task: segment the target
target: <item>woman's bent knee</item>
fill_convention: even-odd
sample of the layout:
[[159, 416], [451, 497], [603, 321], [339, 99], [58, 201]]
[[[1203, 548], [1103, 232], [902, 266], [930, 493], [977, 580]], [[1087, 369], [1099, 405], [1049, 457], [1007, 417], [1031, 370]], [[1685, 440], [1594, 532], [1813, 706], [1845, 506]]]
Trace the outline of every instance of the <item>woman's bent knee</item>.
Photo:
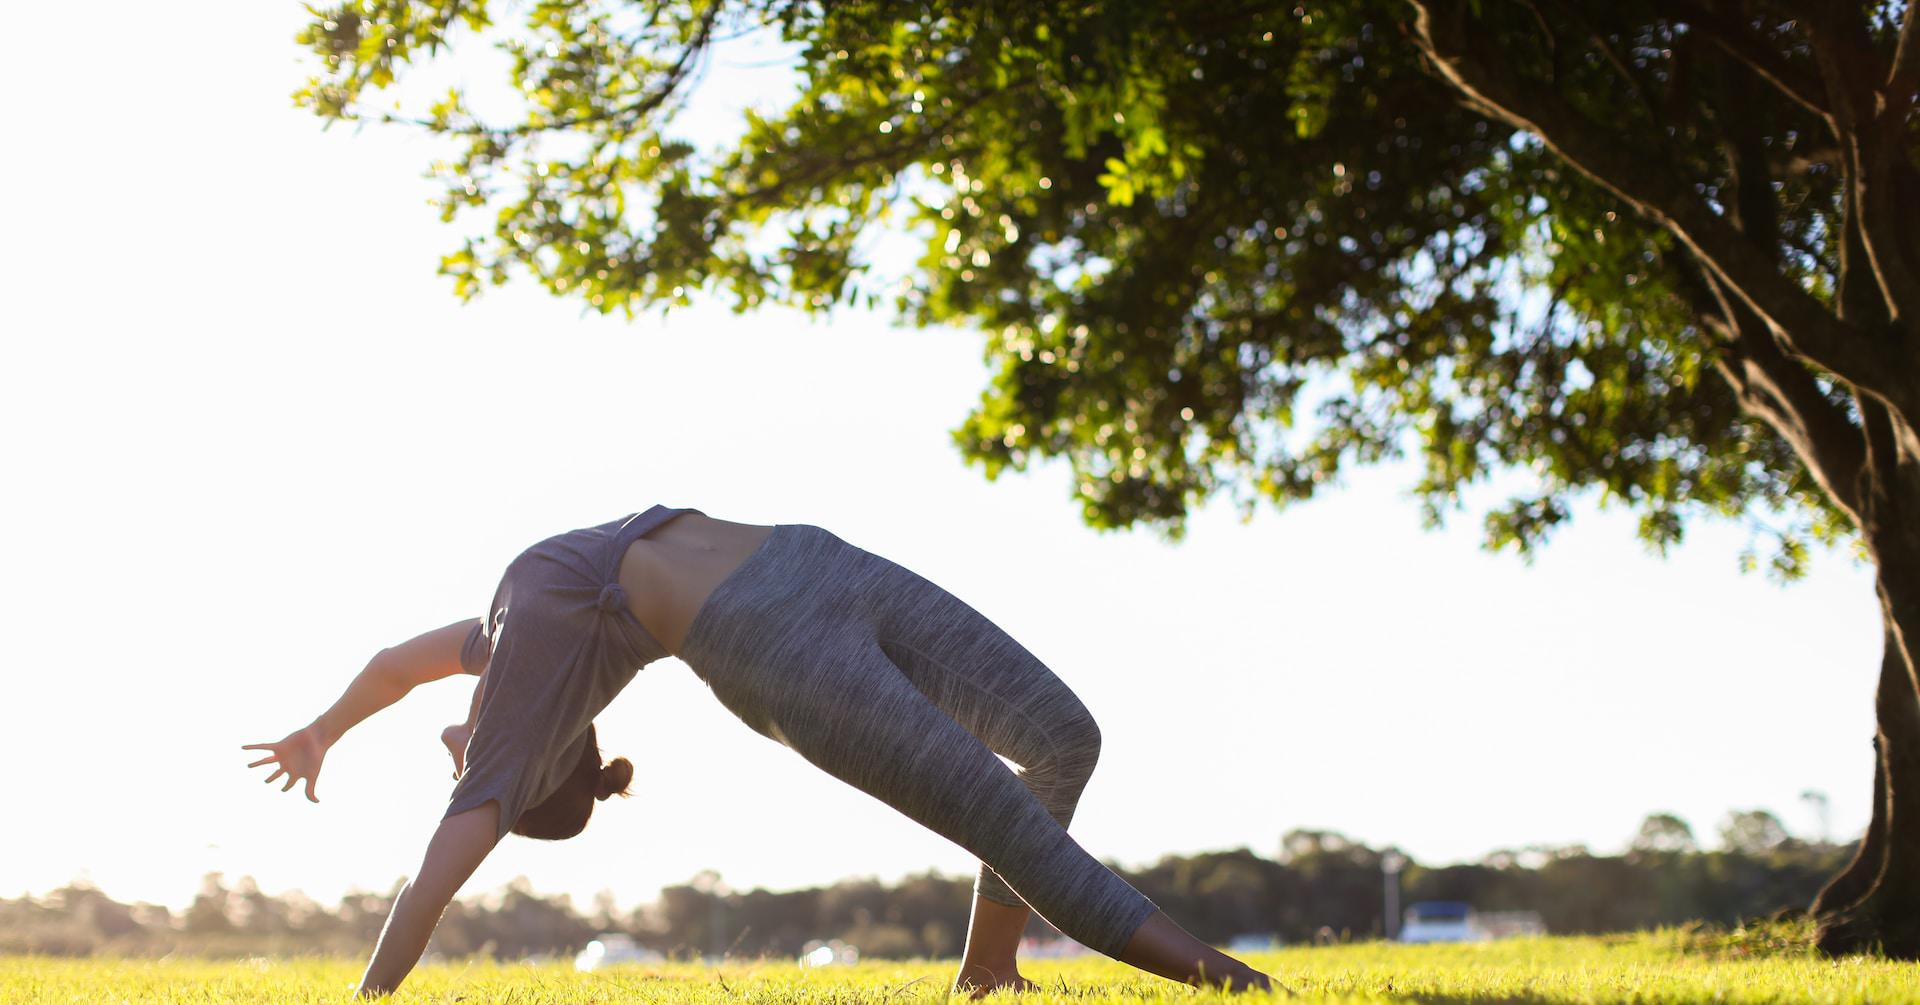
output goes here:
[[1102, 737], [1098, 726], [1089, 714], [1074, 719], [1066, 729], [1054, 736], [1062, 763], [1071, 765], [1082, 775], [1090, 775], [1097, 762], [1101, 751]]

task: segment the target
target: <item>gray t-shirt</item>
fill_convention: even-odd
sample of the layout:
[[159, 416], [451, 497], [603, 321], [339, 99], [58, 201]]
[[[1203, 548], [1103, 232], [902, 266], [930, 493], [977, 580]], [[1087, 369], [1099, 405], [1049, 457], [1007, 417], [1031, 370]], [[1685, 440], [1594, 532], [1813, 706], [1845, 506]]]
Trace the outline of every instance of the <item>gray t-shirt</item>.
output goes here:
[[549, 538], [520, 553], [504, 573], [487, 617], [473, 629], [462, 649], [462, 665], [469, 672], [484, 672], [482, 698], [463, 773], [450, 798], [447, 817], [494, 800], [500, 805], [499, 836], [504, 837], [523, 811], [549, 797], [580, 760], [589, 724], [642, 667], [669, 654], [630, 611], [618, 578], [619, 562], [630, 542], [681, 513], [698, 511], [655, 506], [642, 513]]

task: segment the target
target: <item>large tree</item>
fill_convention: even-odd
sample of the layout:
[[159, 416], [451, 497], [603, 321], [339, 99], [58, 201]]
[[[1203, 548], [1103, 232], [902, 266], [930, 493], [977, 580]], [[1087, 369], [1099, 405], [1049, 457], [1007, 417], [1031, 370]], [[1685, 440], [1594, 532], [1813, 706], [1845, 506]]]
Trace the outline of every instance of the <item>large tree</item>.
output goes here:
[[[1366, 0], [1352, 3], [942, 2], [801, 3], [790, 0], [540, 0], [497, 27], [484, 0], [352, 0], [318, 12], [301, 36], [323, 65], [296, 98], [324, 118], [406, 122], [454, 140], [459, 153], [438, 165], [447, 221], [478, 219], [440, 266], [463, 298], [517, 273], [607, 313], [724, 297], [743, 310], [771, 301], [817, 310], [887, 302], [911, 320], [982, 328], [994, 376], [954, 440], [991, 477], [1039, 458], [1065, 458], [1086, 520], [1100, 528], [1145, 523], [1178, 537], [1187, 508], [1223, 492], [1244, 508], [1308, 498], [1347, 465], [1412, 454], [1422, 464], [1417, 489], [1431, 521], [1498, 487], [1485, 515], [1489, 544], [1528, 550], [1552, 533], [1584, 493], [1637, 510], [1645, 539], [1663, 549], [1699, 514], [1749, 521], [1765, 540], [1768, 565], [1791, 576], [1814, 541], [1850, 540], [1875, 565], [1887, 636], [1877, 706], [1875, 815], [1854, 863], [1822, 896], [1823, 946], [1920, 956], [1920, 641], [1920, 258], [1914, 103], [1920, 48], [1909, 5], [1768, 0]], [[796, 52], [796, 91], [777, 114], [749, 114], [735, 143], [707, 151], [675, 138], [674, 120], [716, 49], [751, 33], [777, 35]], [[489, 115], [458, 90], [411, 113], [379, 110], [374, 94], [416, 59], [491, 38], [506, 50], [515, 107]], [[881, 284], [858, 239], [881, 230], [913, 235], [926, 249], [901, 285]]]

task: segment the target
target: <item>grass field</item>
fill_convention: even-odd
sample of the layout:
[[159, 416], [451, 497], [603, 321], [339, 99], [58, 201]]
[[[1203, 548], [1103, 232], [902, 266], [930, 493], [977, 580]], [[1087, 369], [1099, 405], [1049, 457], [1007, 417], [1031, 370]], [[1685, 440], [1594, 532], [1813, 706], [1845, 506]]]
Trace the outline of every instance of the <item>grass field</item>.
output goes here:
[[[1594, 938], [1546, 938], [1460, 946], [1402, 946], [1371, 943], [1250, 954], [1249, 961], [1284, 980], [1310, 1001], [1404, 1001], [1496, 1005], [1621, 1002], [1650, 1003], [1728, 1002], [1920, 1003], [1920, 965], [1861, 958], [1826, 961], [1786, 941], [1669, 932]], [[562, 964], [459, 963], [422, 966], [392, 1003], [501, 1003], [505, 1005], [594, 1005], [618, 1003], [789, 1003], [793, 1005], [874, 1005], [942, 1000], [954, 966], [946, 961], [892, 961], [810, 970], [782, 961], [741, 960], [714, 966], [691, 963], [632, 966], [583, 975]], [[122, 961], [0, 957], [0, 1001], [7, 1003], [185, 1003], [225, 1005], [346, 1001], [359, 961], [299, 960], [196, 961], [175, 959]], [[992, 1001], [1086, 1005], [1227, 1001], [1257, 1003], [1281, 996], [1208, 994], [1145, 976], [1103, 958], [1023, 963], [1025, 975], [1044, 984], [1043, 992], [993, 996]]]

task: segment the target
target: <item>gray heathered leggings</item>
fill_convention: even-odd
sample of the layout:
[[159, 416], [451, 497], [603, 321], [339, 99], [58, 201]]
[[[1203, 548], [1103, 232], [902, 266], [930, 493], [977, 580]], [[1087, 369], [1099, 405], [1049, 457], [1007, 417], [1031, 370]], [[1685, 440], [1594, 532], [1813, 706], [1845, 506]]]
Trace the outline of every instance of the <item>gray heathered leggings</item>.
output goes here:
[[[707, 599], [689, 627], [681, 656], [726, 707], [754, 729], [960, 845], [982, 860], [976, 894], [1003, 905], [1025, 903], [1062, 932], [1096, 950], [1115, 957], [1156, 905], [1085, 851], [1065, 830], [1100, 751], [1098, 728], [1081, 702], [1046, 666], [976, 610], [914, 572], [808, 524], [781, 524]], [[995, 752], [1022, 766], [1011, 772]]]

